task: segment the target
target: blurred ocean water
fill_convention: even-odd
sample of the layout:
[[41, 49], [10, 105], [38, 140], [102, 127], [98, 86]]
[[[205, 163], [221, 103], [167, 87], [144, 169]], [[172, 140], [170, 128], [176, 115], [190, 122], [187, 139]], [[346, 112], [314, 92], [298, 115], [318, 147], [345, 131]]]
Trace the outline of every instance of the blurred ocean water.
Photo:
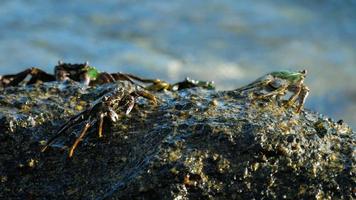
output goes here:
[[343, 119], [356, 129], [356, 0], [315, 0], [289, 1], [283, 0], [267, 1], [257, 0], [253, 1], [231, 0], [178, 0], [174, 1], [152, 0], [80, 0], [76, 1], [64, 0], [60, 1], [50, 0], [46, 1], [34, 0], [1, 0], [0, 5], [0, 74], [14, 73], [31, 66], [38, 66], [50, 72], [59, 59], [68, 62], [81, 62], [88, 61], [102, 71], [134, 73], [145, 77], [165, 79], [174, 82], [189, 76], [196, 79], [214, 80], [219, 89], [233, 89], [241, 86], [268, 72], [283, 69], [297, 70], [305, 68], [310, 72], [306, 83], [312, 89], [306, 107], [328, 115], [336, 119]]

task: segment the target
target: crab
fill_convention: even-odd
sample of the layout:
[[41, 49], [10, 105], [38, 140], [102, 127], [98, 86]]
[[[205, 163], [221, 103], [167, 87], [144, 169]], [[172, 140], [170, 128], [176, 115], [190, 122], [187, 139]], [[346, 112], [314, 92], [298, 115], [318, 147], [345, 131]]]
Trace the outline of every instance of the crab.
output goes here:
[[34, 67], [29, 68], [16, 74], [13, 74], [0, 76], [0, 86], [2, 87], [17, 86], [22, 84], [29, 85], [41, 82], [62, 81], [66, 81], [70, 80], [77, 81], [85, 83], [88, 83], [89, 77], [86, 72], [90, 71], [92, 69], [87, 63], [79, 64], [70, 64], [59, 61], [57, 66], [55, 66], [54, 70], [54, 74], [50, 74], [38, 68]]
[[[298, 104], [296, 110], [297, 113], [300, 113], [305, 103], [307, 97], [309, 93], [309, 88], [304, 84], [304, 80], [307, 74], [307, 70], [302, 70], [297, 72], [285, 71], [279, 71], [270, 73], [263, 76], [259, 78], [255, 81], [248, 85], [236, 90], [240, 92], [249, 91], [253, 91], [254, 96], [252, 100], [254, 101], [260, 99], [266, 99], [275, 97], [275, 100], [280, 103], [285, 107], [292, 107], [298, 100]], [[287, 95], [289, 91], [291, 94], [290, 99], [281, 101], [282, 97]], [[266, 90], [268, 92], [261, 93]]]
[[71, 147], [69, 151], [68, 157], [71, 158], [72, 157], [77, 146], [82, 141], [84, 137], [87, 133], [90, 128], [96, 124], [98, 125], [98, 136], [99, 138], [103, 137], [103, 125], [105, 120], [109, 120], [112, 122], [116, 122], [119, 118], [119, 116], [122, 112], [126, 115], [128, 115], [134, 107], [136, 99], [139, 97], [143, 97], [149, 100], [154, 104], [156, 104], [157, 100], [155, 96], [142, 89], [135, 87], [130, 84], [125, 86], [122, 82], [119, 82], [115, 88], [98, 99], [87, 109], [80, 113], [72, 117], [65, 123], [61, 126], [54, 136], [47, 141], [46, 145], [42, 148], [42, 152], [46, 151], [51, 144], [59, 137], [63, 135], [68, 132], [68, 130], [79, 124], [84, 123], [83, 127], [79, 135]]
[[80, 64], [65, 63], [60, 60], [54, 68], [54, 74], [50, 74], [36, 67], [29, 68], [16, 74], [0, 76], [0, 87], [4, 88], [9, 86], [28, 85], [40, 82], [45, 82], [58, 81], [62, 82], [69, 81], [74, 81], [83, 83], [84, 85], [91, 86], [99, 85], [107, 83], [111, 83], [119, 81], [126, 81], [151, 91], [169, 90], [174, 91], [187, 88], [198, 87], [209, 89], [214, 89], [214, 83], [210, 81], [198, 81], [188, 78], [184, 81], [173, 84], [169, 84], [168, 82], [157, 79], [146, 79], [130, 74], [118, 72], [114, 73], [101, 72], [87, 62]]

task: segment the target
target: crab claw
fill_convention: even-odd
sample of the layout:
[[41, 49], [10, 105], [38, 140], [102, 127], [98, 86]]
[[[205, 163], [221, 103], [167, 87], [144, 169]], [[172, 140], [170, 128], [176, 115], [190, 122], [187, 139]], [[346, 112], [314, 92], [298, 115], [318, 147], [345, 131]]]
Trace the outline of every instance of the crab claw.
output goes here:
[[127, 104], [127, 108], [125, 114], [128, 115], [131, 111], [133, 108], [135, 104], [135, 98], [132, 96], [130, 96]]
[[119, 118], [118, 114], [111, 108], [109, 108], [109, 113], [108, 114], [112, 122], [116, 122]]

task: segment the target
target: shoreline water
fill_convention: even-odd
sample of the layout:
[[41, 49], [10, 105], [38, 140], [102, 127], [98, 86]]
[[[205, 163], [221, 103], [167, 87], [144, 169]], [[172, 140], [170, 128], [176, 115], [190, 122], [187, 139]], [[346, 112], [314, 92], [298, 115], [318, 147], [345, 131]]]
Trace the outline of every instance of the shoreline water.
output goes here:
[[[28, 67], [37, 66], [51, 73], [58, 59], [68, 62], [81, 62], [88, 61], [102, 71], [113, 72], [121, 71], [147, 77], [158, 78], [173, 82], [181, 80], [188, 76], [197, 79], [214, 80], [219, 90], [235, 89], [249, 83], [263, 74], [284, 69], [295, 70], [306, 68], [310, 72], [305, 82], [312, 90], [306, 106], [335, 118], [342, 118], [356, 128], [356, 110], [355, 106], [356, 80], [354, 76], [356, 72], [356, 47], [355, 1], [287, 1], [257, 1], [251, 2], [231, 0], [209, 1], [205, 0], [170, 2], [159, 0], [148, 1], [110, 0], [103, 2], [78, 0], [75, 4], [64, 1], [50, 1], [46, 2], [35, 0], [30, 3], [24, 0], [0, 2], [0, 74], [15, 73]], [[186, 12], [193, 10], [200, 12]]]

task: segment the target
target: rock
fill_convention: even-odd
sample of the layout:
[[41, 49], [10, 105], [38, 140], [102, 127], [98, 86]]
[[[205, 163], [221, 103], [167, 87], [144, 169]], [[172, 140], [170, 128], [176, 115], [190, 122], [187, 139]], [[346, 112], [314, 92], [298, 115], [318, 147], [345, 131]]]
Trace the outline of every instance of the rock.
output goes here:
[[246, 97], [235, 91], [222, 92], [210, 91], [196, 88], [173, 92], [164, 92], [154, 94], [162, 101], [156, 106], [141, 98], [129, 116], [122, 115], [118, 123], [105, 123], [104, 138], [98, 138], [96, 126], [90, 130], [89, 134], [79, 146], [72, 159], [68, 159], [68, 148], [82, 128], [82, 124], [75, 127], [64, 136], [57, 139], [48, 151], [40, 153], [45, 141], [52, 137], [61, 125], [73, 115], [83, 109], [111, 87], [109, 84], [94, 88], [82, 89], [80, 84], [72, 83], [66, 86], [54, 82], [38, 85], [5, 89], [0, 96], [0, 198], [15, 199], [189, 199], [348, 199], [355, 198], [355, 133], [344, 123], [337, 123], [314, 112], [306, 110], [299, 114], [295, 113], [293, 109], [285, 109], [272, 102], [253, 103]]

